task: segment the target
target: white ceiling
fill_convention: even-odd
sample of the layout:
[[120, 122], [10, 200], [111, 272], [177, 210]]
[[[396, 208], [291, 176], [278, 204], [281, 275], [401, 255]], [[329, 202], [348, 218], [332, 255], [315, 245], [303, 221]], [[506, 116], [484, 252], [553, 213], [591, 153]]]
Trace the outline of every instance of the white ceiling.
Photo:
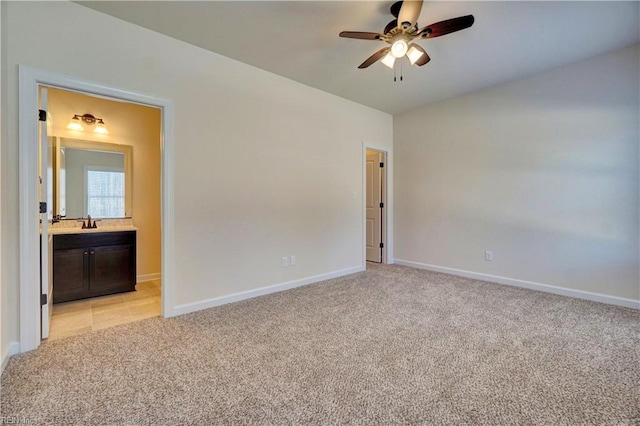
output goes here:
[[581, 60], [640, 42], [640, 2], [613, 2], [537, 1], [533, 2], [457, 1], [424, 2], [419, 27], [446, 19], [471, 14], [475, 15], [475, 23], [471, 28], [434, 39], [419, 41], [433, 60], [423, 67], [410, 66], [405, 58], [403, 68], [404, 82], [393, 82], [393, 71], [379, 62], [364, 70], [356, 69], [362, 61], [383, 46], [383, 42], [339, 38], [338, 33], [343, 30], [380, 32], [392, 18], [388, 8], [394, 1], [89, 1], [80, 3], [88, 7], [340, 96], [388, 113], [395, 113]]

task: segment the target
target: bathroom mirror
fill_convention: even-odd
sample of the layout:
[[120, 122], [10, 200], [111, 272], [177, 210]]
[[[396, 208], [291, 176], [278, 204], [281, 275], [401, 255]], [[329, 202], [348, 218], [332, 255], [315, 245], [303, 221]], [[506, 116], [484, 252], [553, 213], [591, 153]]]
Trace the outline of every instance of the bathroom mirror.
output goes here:
[[68, 138], [55, 138], [54, 161], [54, 181], [53, 214], [63, 219], [78, 219], [90, 215], [94, 218], [124, 218], [132, 216], [132, 146], [72, 139]]

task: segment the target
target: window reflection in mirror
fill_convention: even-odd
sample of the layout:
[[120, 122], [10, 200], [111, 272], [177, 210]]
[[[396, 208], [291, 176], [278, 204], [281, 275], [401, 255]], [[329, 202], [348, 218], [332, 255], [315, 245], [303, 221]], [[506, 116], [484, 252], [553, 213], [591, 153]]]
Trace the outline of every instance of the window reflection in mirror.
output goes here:
[[69, 219], [81, 218], [90, 215], [95, 218], [118, 218], [131, 217], [132, 211], [132, 196], [131, 192], [132, 182], [132, 146], [77, 140], [65, 138], [58, 138], [58, 148], [56, 152], [56, 170], [54, 206], [55, 214], [62, 218]]

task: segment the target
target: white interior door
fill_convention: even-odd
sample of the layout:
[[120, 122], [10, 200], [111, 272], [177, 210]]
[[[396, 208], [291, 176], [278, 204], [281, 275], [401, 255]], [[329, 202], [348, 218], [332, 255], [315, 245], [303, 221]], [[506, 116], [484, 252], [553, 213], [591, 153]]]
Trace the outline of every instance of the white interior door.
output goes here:
[[40, 214], [40, 291], [42, 295], [41, 308], [41, 339], [47, 338], [49, 334], [49, 327], [52, 311], [52, 276], [50, 269], [52, 265], [50, 257], [50, 241], [48, 229], [49, 220], [51, 216], [52, 185], [50, 184], [52, 176], [51, 151], [51, 140], [48, 136], [48, 126], [52, 125], [48, 112], [48, 105], [47, 88], [39, 87], [39, 127], [38, 160]]
[[382, 262], [382, 205], [382, 173], [383, 153], [367, 149], [366, 154], [366, 253], [366, 260], [379, 263]]

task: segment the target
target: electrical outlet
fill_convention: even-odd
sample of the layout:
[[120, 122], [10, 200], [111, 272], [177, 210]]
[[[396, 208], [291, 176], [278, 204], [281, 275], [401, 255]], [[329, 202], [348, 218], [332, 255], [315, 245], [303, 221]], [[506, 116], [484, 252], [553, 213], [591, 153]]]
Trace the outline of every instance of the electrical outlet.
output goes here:
[[485, 251], [485, 261], [492, 261], [493, 259], [493, 255], [492, 251]]
[[282, 257], [281, 264], [282, 268], [290, 266], [289, 265], [289, 261], [288, 257], [284, 256], [286, 257]]
[[296, 256], [294, 255], [293, 254], [290, 258], [290, 265], [293, 266], [296, 264]]

